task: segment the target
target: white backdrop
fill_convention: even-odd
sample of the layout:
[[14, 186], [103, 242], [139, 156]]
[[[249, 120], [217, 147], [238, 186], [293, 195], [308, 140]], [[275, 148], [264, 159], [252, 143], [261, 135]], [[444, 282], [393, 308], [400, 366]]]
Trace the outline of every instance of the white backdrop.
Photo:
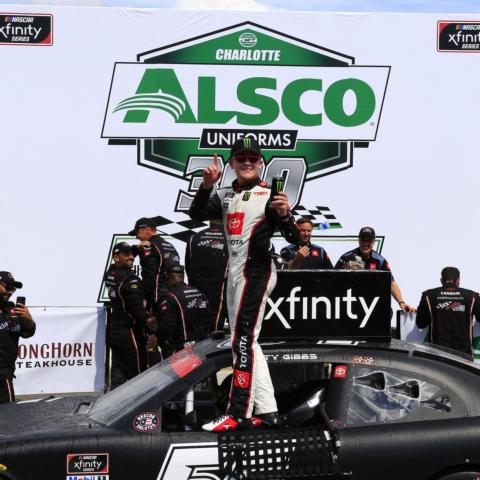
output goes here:
[[[179, 190], [188, 188], [188, 182], [136, 164], [136, 146], [112, 146], [100, 136], [115, 62], [136, 62], [137, 54], [248, 21], [355, 58], [355, 64], [392, 66], [376, 140], [366, 148], [356, 148], [352, 168], [305, 183], [301, 203], [308, 206], [329, 205], [343, 228], [321, 232], [325, 235], [356, 235], [362, 225], [374, 226], [378, 234], [385, 236], [383, 253], [387, 258], [408, 302], [417, 305], [422, 290], [437, 285], [441, 267], [454, 264], [462, 270], [462, 285], [478, 290], [479, 259], [477, 253], [480, 223], [476, 210], [478, 175], [477, 156], [480, 56], [476, 54], [437, 52], [437, 20], [480, 20], [480, 16], [413, 14], [365, 14], [202, 12], [103, 8], [35, 7], [35, 13], [54, 14], [53, 47], [0, 45], [2, 108], [0, 123], [2, 194], [2, 234], [0, 238], [0, 269], [12, 271], [25, 285], [22, 291], [31, 305], [95, 305], [113, 234], [126, 233], [140, 216], [168, 215], [173, 211]], [[2, 6], [3, 13], [31, 13], [31, 7]], [[335, 262], [344, 244], [330, 249]]]

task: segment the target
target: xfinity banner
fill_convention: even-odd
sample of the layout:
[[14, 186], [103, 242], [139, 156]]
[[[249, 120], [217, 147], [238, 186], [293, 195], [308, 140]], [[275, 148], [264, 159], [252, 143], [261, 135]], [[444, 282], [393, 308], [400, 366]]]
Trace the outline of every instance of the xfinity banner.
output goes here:
[[296, 271], [279, 271], [277, 286], [268, 300], [261, 335], [261, 341], [270, 338], [291, 338], [372, 337], [390, 337], [390, 320], [391, 276], [390, 272], [372, 271], [328, 271], [298, 270]]

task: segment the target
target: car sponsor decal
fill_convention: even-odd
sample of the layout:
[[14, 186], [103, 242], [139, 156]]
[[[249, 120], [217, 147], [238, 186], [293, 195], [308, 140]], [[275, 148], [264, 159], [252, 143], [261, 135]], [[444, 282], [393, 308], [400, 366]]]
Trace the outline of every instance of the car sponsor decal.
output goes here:
[[345, 365], [337, 365], [334, 370], [333, 378], [346, 378], [347, 376], [347, 366]]
[[109, 480], [109, 475], [68, 475], [65, 480]]
[[240, 370], [235, 370], [234, 373], [234, 386], [238, 388], [244, 389], [248, 389], [250, 385], [250, 379], [251, 375], [249, 372], [245, 372]]
[[137, 415], [134, 419], [133, 424], [133, 428], [138, 432], [144, 433], [148, 433], [157, 430], [160, 424], [160, 420], [158, 415], [153, 412], [145, 412]]
[[227, 213], [227, 231], [229, 235], [240, 235], [243, 230], [243, 225], [245, 213], [243, 212], [236, 212], [232, 213]]
[[373, 357], [369, 356], [362, 356], [356, 355], [358, 356], [353, 356], [352, 361], [355, 364], [361, 364], [370, 365], [374, 363], [375, 361]]
[[193, 351], [193, 345], [188, 345], [187, 347], [172, 355], [168, 360], [171, 366], [177, 375], [181, 378], [183, 378], [202, 364], [202, 361], [196, 355]]
[[109, 453], [73, 453], [71, 454], [67, 454], [67, 475], [84, 474], [93, 474], [100, 473], [105, 474], [109, 472]]
[[216, 442], [171, 444], [156, 480], [191, 480], [195, 479], [202, 480], [223, 480], [226, 478], [221, 474], [218, 462], [218, 446]]

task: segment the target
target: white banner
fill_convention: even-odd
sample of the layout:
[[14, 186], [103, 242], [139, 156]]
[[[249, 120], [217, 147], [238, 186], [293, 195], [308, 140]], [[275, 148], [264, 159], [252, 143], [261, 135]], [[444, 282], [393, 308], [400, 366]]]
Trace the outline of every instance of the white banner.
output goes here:
[[106, 316], [104, 308], [90, 307], [29, 307], [37, 326], [35, 335], [27, 339], [20, 338], [14, 383], [16, 395], [47, 393], [88, 392], [102, 391], [104, 386], [105, 331]]
[[[12, 199], [1, 238], [0, 270], [10, 270], [25, 285], [21, 292], [31, 305], [93, 305], [101, 296], [101, 284], [113, 240], [125, 235], [140, 217], [161, 215], [164, 220], [158, 230], [183, 253], [187, 235], [203, 226], [186, 222], [188, 205], [198, 185], [198, 173], [217, 153], [224, 165], [222, 183], [229, 184], [233, 175], [226, 162], [231, 142], [248, 134], [260, 140], [267, 164], [263, 170], [266, 182], [281, 172], [288, 172], [286, 188], [289, 198], [296, 201], [297, 215], [312, 215], [323, 230], [315, 230], [313, 242], [325, 246], [333, 262], [354, 245], [361, 226], [373, 226], [406, 302], [416, 307], [423, 290], [435, 284], [444, 265], [458, 266], [465, 286], [480, 291], [476, 253], [480, 237], [480, 220], [470, 212], [477, 199], [479, 169], [477, 159], [480, 62], [478, 41], [467, 35], [480, 21], [480, 15], [379, 13], [201, 12], [160, 9], [124, 9], [116, 8], [3, 5], [0, 20], [3, 30], [0, 48], [2, 102], [0, 125], [2, 179], [2, 198]], [[9, 34], [21, 25], [43, 30], [34, 38]], [[48, 261], [47, 268], [37, 268], [39, 251]], [[277, 251], [286, 243], [279, 239]]]

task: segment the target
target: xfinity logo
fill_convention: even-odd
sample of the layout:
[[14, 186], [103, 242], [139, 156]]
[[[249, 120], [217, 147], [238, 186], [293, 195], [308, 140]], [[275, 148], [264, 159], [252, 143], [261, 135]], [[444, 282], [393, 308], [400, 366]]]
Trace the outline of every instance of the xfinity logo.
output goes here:
[[[353, 320], [360, 320], [359, 328], [364, 328], [367, 324], [380, 298], [379, 296], [374, 297], [370, 303], [363, 297], [357, 297], [352, 295], [352, 289], [348, 289], [344, 295], [330, 298], [324, 296], [312, 297], [301, 296], [300, 293], [303, 287], [297, 286], [292, 288], [288, 297], [280, 297], [275, 300], [267, 299], [267, 304], [270, 309], [265, 316], [266, 321], [275, 315], [286, 329], [291, 329], [290, 320], [309, 320], [313, 319], [340, 320], [346, 317]], [[281, 310], [285, 311], [284, 303], [288, 304], [288, 314], [286, 319]], [[354, 306], [358, 313], [360, 307], [361, 314], [354, 313]]]

